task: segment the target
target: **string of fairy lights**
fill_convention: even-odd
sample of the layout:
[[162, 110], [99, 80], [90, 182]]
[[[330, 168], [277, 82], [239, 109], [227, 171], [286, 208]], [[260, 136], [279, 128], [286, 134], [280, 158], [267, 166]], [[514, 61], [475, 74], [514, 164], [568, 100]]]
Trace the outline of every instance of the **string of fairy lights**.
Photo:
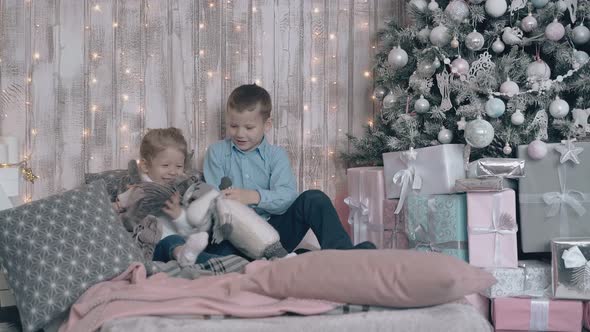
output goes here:
[[[318, 103], [310, 100], [302, 105], [303, 113], [314, 112], [320, 107], [324, 112], [338, 113], [342, 90], [339, 86], [346, 86], [349, 82], [340, 82], [339, 70], [348, 70], [339, 66], [339, 57], [352, 55], [339, 55], [339, 33], [349, 34], [348, 28], [344, 31], [329, 31], [330, 28], [341, 29], [338, 25], [328, 27], [328, 31], [311, 30], [312, 44], [322, 45], [316, 49], [331, 50], [317, 54], [308, 54], [310, 63], [309, 75], [302, 84], [309, 84], [310, 92], [321, 86], [328, 92], [331, 86], [333, 92], [323, 97], [328, 101]], [[145, 128], [146, 58], [155, 56], [154, 51], [147, 48], [144, 42], [139, 52], [142, 56], [138, 68], [128, 65], [116, 64], [117, 75], [129, 82], [136, 82], [135, 86], [140, 88], [136, 114], [142, 126], [132, 126], [121, 118], [115, 120], [118, 149], [127, 153], [134, 153]], [[96, 72], [102, 62], [111, 61], [114, 54], [102, 54], [96, 43], [88, 42], [89, 48], [86, 53], [86, 85], [85, 103], [87, 110], [86, 118], [92, 117], [102, 111], [113, 107], [112, 102], [121, 103], [121, 109], [128, 102], [136, 102], [138, 91], [122, 91], [120, 86], [113, 89], [118, 95], [111, 100], [92, 99], [92, 92], [103, 84], [114, 84], [110, 82], [101, 82], [101, 76]], [[42, 53], [32, 41], [28, 46], [31, 61], [27, 61], [25, 109], [27, 118], [27, 138], [25, 151], [18, 165], [0, 163], [0, 167], [20, 167], [24, 178], [32, 183], [39, 178], [29, 166], [36, 150], [35, 143], [39, 131], [34, 120], [34, 112], [40, 110], [40, 105], [32, 105], [32, 96], [33, 74], [38, 63], [47, 59], [48, 55]], [[199, 70], [196, 75], [203, 75], [204, 81], [219, 80], [231, 80], [231, 72], [222, 73], [214, 67], [215, 61], [207, 61], [210, 51], [200, 43], [195, 46], [195, 70]], [[88, 6], [89, 18], [98, 15], [112, 15], [111, 32], [113, 36], [122, 27], [115, 10], [111, 13], [112, 5], [89, 1]], [[213, 17], [225, 18], [221, 15], [201, 14], [194, 16], [196, 21], [193, 25], [197, 34], [205, 35], [210, 27], [212, 33], [219, 33], [216, 26], [211, 28], [207, 19]], [[325, 20], [328, 15], [337, 15], [331, 11], [349, 12], [352, 4], [346, 3], [344, 7], [333, 9], [311, 5], [312, 20]], [[195, 6], [200, 6], [199, 11], [219, 11], [237, 1], [233, 0], [208, 1], [202, 5], [199, 1]], [[337, 142], [330, 142], [320, 156], [312, 154], [312, 158], [323, 157], [333, 160], [337, 158]], [[141, 1], [143, 16], [140, 20], [144, 30], [141, 34], [148, 34], [150, 27], [147, 18], [147, 12], [152, 10], [149, 1]], [[93, 137], [93, 122], [85, 120], [81, 134], [85, 147]], [[225, 32], [235, 38], [235, 34], [250, 33], [250, 27], [243, 24], [235, 23]], [[197, 88], [195, 92], [195, 102], [199, 102], [198, 110], [206, 108], [207, 92]], [[362, 79], [366, 79], [369, 91], [373, 74], [371, 69], [364, 69], [357, 73], [349, 73], [348, 77], [357, 75]], [[198, 113], [195, 118], [199, 127], [199, 137], [207, 131], [208, 120]], [[252, 58], [263, 59], [263, 53], [252, 46], [249, 50], [231, 50], [237, 55], [253, 51]], [[370, 32], [369, 15], [366, 21], [355, 21], [354, 28], [366, 32], [367, 36]], [[275, 84], [275, 82], [264, 82], [261, 77], [262, 73], [259, 69], [251, 80], [258, 85]], [[91, 151], [85, 154], [87, 169], [90, 162], [102, 157]], [[94, 27], [85, 19], [84, 38], [90, 38]], [[36, 39], [35, 35], [40, 28], [31, 16], [33, 25], [27, 38]], [[252, 1], [249, 10], [251, 15], [261, 15], [262, 10], [256, 6], [256, 1]], [[31, 200], [32, 187], [28, 185], [22, 201], [27, 202]], [[35, 0], [23, 0], [30, 14]], [[337, 128], [337, 136], [343, 138], [349, 128]], [[317, 188], [324, 179], [312, 179], [311, 184]], [[313, 133], [310, 129], [301, 133], [309, 139]], [[126, 49], [113, 49], [113, 53], [118, 52], [124, 56]], [[328, 68], [336, 68], [337, 73], [328, 73]], [[264, 41], [268, 36], [266, 31], [262, 31]], [[198, 85], [201, 77], [196, 77], [194, 84]], [[335, 178], [337, 174], [329, 174], [328, 178]], [[113, 6], [119, 5], [119, 1], [114, 0]], [[211, 64], [211, 69], [202, 67]], [[109, 32], [100, 30], [101, 35]], [[367, 123], [371, 125], [373, 120], [369, 119]], [[313, 46], [311, 52], [317, 52]], [[38, 15], [47, 13], [34, 13]]]

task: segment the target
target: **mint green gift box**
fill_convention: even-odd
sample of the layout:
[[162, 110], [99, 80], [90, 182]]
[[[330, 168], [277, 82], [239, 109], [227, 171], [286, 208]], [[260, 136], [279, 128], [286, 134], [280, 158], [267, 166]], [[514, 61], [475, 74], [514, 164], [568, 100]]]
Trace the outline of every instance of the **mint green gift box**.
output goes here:
[[419, 250], [440, 252], [460, 259], [468, 262], [467, 229], [467, 213], [466, 194], [443, 194], [439, 195], [409, 195], [406, 208], [407, 224], [407, 231], [410, 241], [410, 247]]

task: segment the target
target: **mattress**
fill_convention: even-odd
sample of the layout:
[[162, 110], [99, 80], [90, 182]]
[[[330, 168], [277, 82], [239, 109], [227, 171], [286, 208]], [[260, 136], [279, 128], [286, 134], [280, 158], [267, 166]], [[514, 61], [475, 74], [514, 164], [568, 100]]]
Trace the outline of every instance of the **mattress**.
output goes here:
[[423, 308], [353, 313], [349, 314], [308, 316], [283, 316], [270, 318], [252, 319], [205, 319], [173, 317], [163, 317], [141, 316], [124, 318], [110, 321], [103, 325], [101, 332], [136, 332], [168, 331], [172, 332], [185, 331], [200, 331], [223, 332], [235, 331], [246, 332], [304, 332], [350, 332], [357, 331], [370, 332], [387, 331], [412, 332], [423, 331], [488, 332], [493, 331], [492, 326], [473, 306], [464, 304], [450, 303], [431, 307]]

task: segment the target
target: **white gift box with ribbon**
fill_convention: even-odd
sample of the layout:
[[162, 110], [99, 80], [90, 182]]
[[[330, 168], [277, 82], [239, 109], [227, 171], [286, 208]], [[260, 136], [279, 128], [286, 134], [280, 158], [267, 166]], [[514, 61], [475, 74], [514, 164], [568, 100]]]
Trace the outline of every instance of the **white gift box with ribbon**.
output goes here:
[[519, 214], [522, 250], [526, 253], [551, 251], [550, 244], [551, 239], [559, 237], [590, 237], [590, 170], [590, 142], [577, 142], [574, 146], [572, 140], [559, 144], [547, 144], [548, 150], [547, 155], [542, 160], [533, 160], [528, 157], [527, 146], [519, 146], [518, 157], [526, 160], [526, 177], [519, 179]]
[[348, 205], [350, 210], [348, 222], [352, 225], [352, 238], [354, 245], [364, 241], [370, 241], [374, 243], [379, 247], [382, 242], [384, 229], [383, 220], [383, 203], [385, 195], [383, 173], [383, 167], [359, 167], [347, 169], [348, 191], [348, 197], [343, 201]]
[[590, 238], [556, 238], [551, 241], [552, 257], [552, 282], [553, 296], [556, 298], [569, 299], [577, 299], [590, 300]]
[[387, 198], [399, 198], [398, 214], [410, 193], [415, 193], [423, 195], [446, 194], [453, 193], [456, 179], [465, 179], [464, 150], [464, 144], [443, 144], [441, 145], [433, 146], [400, 152], [383, 153], [385, 186]]

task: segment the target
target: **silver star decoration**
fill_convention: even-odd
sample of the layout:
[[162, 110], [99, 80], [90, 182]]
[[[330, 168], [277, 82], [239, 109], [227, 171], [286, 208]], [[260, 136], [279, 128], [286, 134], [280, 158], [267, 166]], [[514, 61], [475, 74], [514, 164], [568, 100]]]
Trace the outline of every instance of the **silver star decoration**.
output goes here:
[[578, 156], [584, 149], [580, 147], [575, 147], [574, 143], [577, 139], [571, 139], [567, 140], [562, 140], [561, 143], [563, 144], [555, 146], [555, 150], [561, 154], [560, 161], [562, 164], [570, 160], [576, 164], [580, 164]]
[[464, 130], [467, 122], [466, 121], [465, 117], [461, 117], [460, 121], [457, 122], [458, 128], [458, 130]]
[[406, 151], [402, 152], [402, 154], [408, 161], [412, 160], [416, 160], [417, 157], [417, 153], [413, 147], [410, 147], [408, 151]]

